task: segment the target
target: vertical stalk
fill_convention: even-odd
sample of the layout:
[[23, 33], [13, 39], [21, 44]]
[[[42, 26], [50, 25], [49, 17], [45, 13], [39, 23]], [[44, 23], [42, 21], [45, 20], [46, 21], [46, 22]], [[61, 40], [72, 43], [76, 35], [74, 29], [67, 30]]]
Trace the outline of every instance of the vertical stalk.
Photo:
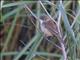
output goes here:
[[67, 52], [66, 51], [64, 42], [63, 37], [60, 31], [59, 26], [58, 28], [59, 34], [58, 39], [60, 43], [62, 49], [63, 59], [64, 60], [68, 60], [67, 57]]
[[[38, 0], [37, 2], [37, 15], [38, 19], [40, 15], [40, 4]], [[36, 23], [36, 34], [38, 32], [39, 26], [39, 20], [37, 20]]]
[[60, 42], [62, 50], [63, 55], [63, 59], [66, 60], [67, 60], [67, 54], [65, 48], [64, 43]]

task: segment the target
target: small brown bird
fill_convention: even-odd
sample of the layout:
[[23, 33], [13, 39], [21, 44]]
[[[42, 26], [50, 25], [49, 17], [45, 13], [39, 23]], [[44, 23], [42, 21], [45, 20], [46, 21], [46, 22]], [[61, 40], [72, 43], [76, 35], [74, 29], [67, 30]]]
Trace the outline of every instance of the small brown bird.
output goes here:
[[58, 35], [58, 31], [56, 23], [52, 20], [46, 15], [42, 16], [39, 18], [41, 19], [40, 22], [40, 27], [42, 32], [47, 36], [53, 36], [53, 35], [57, 36]]
[[[65, 48], [65, 46], [62, 36], [62, 34], [60, 34], [61, 30], [61, 28], [58, 29], [58, 27], [56, 23], [47, 16], [45, 15], [40, 17], [41, 21], [40, 19], [40, 26], [43, 33], [44, 31], [44, 33], [46, 37], [51, 36], [56, 36], [60, 43], [61, 47], [60, 50], [61, 48], [64, 58], [64, 60], [67, 60], [67, 56]], [[60, 33], [59, 31], [60, 29]]]

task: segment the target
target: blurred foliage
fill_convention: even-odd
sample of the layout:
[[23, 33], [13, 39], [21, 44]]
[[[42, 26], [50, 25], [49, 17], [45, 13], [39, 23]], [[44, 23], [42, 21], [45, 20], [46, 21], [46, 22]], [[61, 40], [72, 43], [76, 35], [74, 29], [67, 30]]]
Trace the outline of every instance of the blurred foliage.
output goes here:
[[[8, 1], [3, 0], [2, 2], [1, 0], [0, 11], [0, 59], [3, 60], [34, 60], [63, 60], [63, 56], [61, 51], [62, 50], [57, 47], [59, 47], [61, 48], [60, 42], [59, 42], [57, 37], [55, 36], [46, 38], [42, 32], [41, 31], [39, 24], [39, 17], [43, 15], [49, 15], [57, 22], [59, 22], [59, 18], [60, 18], [60, 22], [61, 28], [62, 29], [61, 34], [63, 34], [64, 44], [65, 46], [68, 59], [69, 60], [80, 60], [80, 2], [79, 0], [75, 0], [67, 1], [64, 0], [62, 5], [59, 4], [59, 1], [54, 0], [46, 0], [42, 1], [43, 6], [40, 4], [38, 0], [6, 0]], [[59, 17], [60, 12], [62, 12], [62, 17]], [[28, 8], [25, 7], [28, 6]], [[44, 7], [46, 8], [43, 8]]]

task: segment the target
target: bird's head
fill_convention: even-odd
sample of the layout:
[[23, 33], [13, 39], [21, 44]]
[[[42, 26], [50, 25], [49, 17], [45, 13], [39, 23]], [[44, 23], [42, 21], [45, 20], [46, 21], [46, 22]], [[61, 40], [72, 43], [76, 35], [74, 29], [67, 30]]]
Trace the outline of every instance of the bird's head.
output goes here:
[[40, 23], [46, 22], [50, 20], [50, 19], [47, 15], [43, 15], [41, 16], [40, 17]]

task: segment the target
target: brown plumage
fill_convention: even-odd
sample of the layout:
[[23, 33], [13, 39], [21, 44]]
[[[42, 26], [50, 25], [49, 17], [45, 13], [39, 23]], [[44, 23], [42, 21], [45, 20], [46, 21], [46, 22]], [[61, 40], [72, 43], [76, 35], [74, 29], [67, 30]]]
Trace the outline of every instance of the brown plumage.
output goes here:
[[42, 16], [40, 17], [42, 21], [40, 21], [40, 25], [42, 32], [44, 32], [45, 35], [49, 36], [53, 36], [53, 35], [57, 36], [58, 35], [58, 31], [56, 23], [47, 16], [45, 15], [46, 16]]

